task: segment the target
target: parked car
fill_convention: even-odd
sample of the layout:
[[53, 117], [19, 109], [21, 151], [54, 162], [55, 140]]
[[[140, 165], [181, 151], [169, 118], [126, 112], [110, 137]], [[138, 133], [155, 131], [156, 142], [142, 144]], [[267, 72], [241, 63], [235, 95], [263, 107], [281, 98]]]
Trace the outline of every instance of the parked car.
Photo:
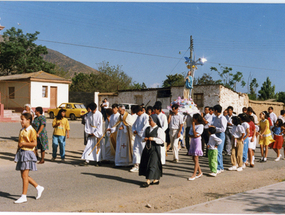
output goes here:
[[131, 113], [131, 109], [132, 107], [137, 105], [138, 104], [128, 103], [122, 103], [119, 105], [124, 105], [127, 112], [130, 113]]
[[65, 109], [66, 111], [66, 117], [71, 119], [72, 120], [76, 120], [76, 118], [80, 118], [86, 113], [87, 113], [86, 107], [81, 103], [62, 103], [60, 106], [54, 109], [48, 109], [48, 113], [51, 119], [53, 119], [58, 113], [60, 109]]

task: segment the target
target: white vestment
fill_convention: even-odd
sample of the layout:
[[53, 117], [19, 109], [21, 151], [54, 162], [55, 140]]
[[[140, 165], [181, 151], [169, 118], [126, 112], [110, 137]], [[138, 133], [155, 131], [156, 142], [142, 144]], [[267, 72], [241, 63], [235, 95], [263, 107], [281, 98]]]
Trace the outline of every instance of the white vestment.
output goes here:
[[[127, 114], [127, 112], [124, 113], [128, 115], [127, 116], [125, 122], [127, 125], [123, 124], [123, 119], [124, 115], [120, 115], [119, 119], [117, 119], [122, 121], [117, 125], [117, 132], [116, 145], [115, 164], [117, 166], [128, 166], [132, 165], [132, 134], [131, 127], [134, 123], [133, 118], [130, 114]], [[123, 126], [123, 130], [119, 130], [120, 126]]]
[[148, 119], [149, 121], [149, 116], [145, 113], [144, 113], [137, 117], [137, 118], [135, 122], [132, 127], [132, 132], [137, 131], [137, 133], [135, 136], [134, 144], [133, 149], [133, 164], [139, 164], [141, 159], [141, 155], [145, 146], [145, 142], [143, 140], [143, 135], [146, 128], [147, 127], [149, 126]]
[[[103, 125], [102, 118], [102, 113], [96, 110], [96, 111], [93, 115], [92, 110], [89, 114], [88, 112], [87, 119], [85, 125], [85, 131], [87, 135], [90, 134], [94, 134], [94, 136], [90, 137], [88, 137], [87, 142], [87, 144], [82, 155], [81, 159], [85, 159], [87, 161], [97, 161], [97, 162], [101, 161], [101, 146], [102, 148], [101, 142], [99, 147], [97, 146], [92, 152], [92, 150], [97, 143], [98, 140], [103, 136], [102, 129], [102, 123]], [[97, 152], [98, 149], [98, 154]]]
[[112, 145], [111, 140], [111, 135], [116, 135], [117, 128], [115, 126], [113, 129], [113, 127], [116, 123], [117, 122], [120, 115], [119, 113], [115, 113], [117, 114], [112, 114], [110, 117], [110, 121], [109, 123], [107, 119], [105, 122], [105, 129], [111, 128], [111, 131], [106, 132], [105, 138], [104, 153], [103, 160], [115, 161], [115, 147]]
[[[166, 138], [166, 134], [165, 132], [168, 128], [168, 125], [167, 116], [161, 112], [161, 113], [157, 115], [158, 118], [160, 122], [162, 130], [164, 131], [164, 140], [164, 142]], [[164, 143], [164, 147], [160, 147], [161, 151], [161, 162], [163, 166], [166, 162], [166, 149], [167, 145], [165, 144]]]

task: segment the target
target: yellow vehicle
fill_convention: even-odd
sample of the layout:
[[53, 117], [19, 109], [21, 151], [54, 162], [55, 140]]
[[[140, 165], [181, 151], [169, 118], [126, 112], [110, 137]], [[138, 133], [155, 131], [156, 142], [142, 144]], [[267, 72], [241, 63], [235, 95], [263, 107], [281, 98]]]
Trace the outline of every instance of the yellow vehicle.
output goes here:
[[54, 109], [49, 109], [48, 112], [49, 115], [52, 120], [58, 113], [60, 109], [65, 109], [66, 111], [66, 118], [70, 118], [72, 120], [76, 120], [76, 118], [80, 118], [85, 114], [87, 113], [86, 107], [81, 103], [62, 103], [60, 106]]

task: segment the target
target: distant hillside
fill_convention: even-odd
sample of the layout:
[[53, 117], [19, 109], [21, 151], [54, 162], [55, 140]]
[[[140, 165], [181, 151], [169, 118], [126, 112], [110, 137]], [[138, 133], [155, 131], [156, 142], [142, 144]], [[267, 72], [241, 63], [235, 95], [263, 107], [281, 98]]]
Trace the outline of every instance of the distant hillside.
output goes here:
[[[58, 52], [51, 49], [48, 49], [48, 54], [44, 56], [44, 60], [52, 63], [56, 64], [56, 67], [57, 75], [67, 78], [72, 78], [74, 75], [74, 73], [88, 73], [86, 74], [95, 73], [95, 74], [99, 73], [99, 71], [83, 64], [64, 55]], [[1, 34], [0, 37], [0, 42], [3, 42], [3, 39]], [[63, 70], [64, 72], [61, 71]]]
[[67, 73], [66, 76], [73, 77], [74, 75], [74, 73], [88, 73], [86, 74], [95, 73], [95, 74], [100, 72], [99, 71], [83, 64], [64, 55], [56, 51], [49, 49], [48, 50], [48, 54], [44, 56], [44, 60], [55, 64], [61, 69], [65, 71]]

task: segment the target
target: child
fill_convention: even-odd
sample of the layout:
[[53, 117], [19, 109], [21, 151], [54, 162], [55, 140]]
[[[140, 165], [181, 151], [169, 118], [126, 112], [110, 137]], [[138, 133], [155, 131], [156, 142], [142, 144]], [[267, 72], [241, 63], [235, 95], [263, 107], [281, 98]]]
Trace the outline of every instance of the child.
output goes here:
[[217, 174], [217, 168], [218, 162], [217, 164], [218, 152], [217, 147], [222, 143], [222, 139], [218, 138], [215, 134], [216, 133], [216, 129], [213, 127], [209, 127], [211, 128], [207, 129], [209, 133], [209, 139], [207, 145], [208, 152], [209, 166], [211, 171], [210, 176], [211, 176], [215, 177]]
[[37, 170], [36, 165], [37, 159], [35, 155], [34, 150], [37, 144], [37, 134], [36, 132], [31, 125], [32, 119], [32, 115], [29, 113], [23, 113], [21, 116], [21, 122], [22, 128], [19, 135], [18, 149], [14, 161], [17, 162], [16, 169], [21, 171], [21, 177], [23, 181], [23, 191], [21, 197], [13, 203], [19, 204], [22, 203], [27, 202], [27, 196], [26, 198], [29, 183], [33, 185], [37, 190], [38, 193], [36, 199], [40, 198], [43, 191], [44, 191], [44, 187], [41, 186], [36, 183], [29, 175], [29, 171], [35, 171]]
[[49, 149], [48, 142], [48, 138], [46, 128], [46, 118], [43, 114], [43, 110], [42, 107], [37, 107], [35, 110], [35, 115], [38, 116], [34, 119], [33, 124], [35, 129], [37, 133], [37, 141], [36, 156], [37, 154], [37, 149], [40, 149], [41, 151], [41, 159], [39, 163], [37, 164], [42, 164], [44, 163], [45, 151]]
[[261, 155], [260, 162], [266, 162], [267, 160], [268, 149], [268, 145], [273, 142], [275, 142], [271, 135], [270, 126], [269, 121], [265, 118], [267, 117], [267, 113], [268, 112], [264, 111], [260, 113], [260, 118], [261, 118], [259, 126], [260, 127], [259, 131], [260, 129], [259, 137], [260, 135], [259, 142], [260, 146], [261, 144]]
[[254, 123], [254, 119], [253, 116], [249, 116], [250, 122], [249, 121], [250, 129], [249, 127], [250, 133], [249, 137], [248, 154], [248, 158], [250, 165], [250, 167], [254, 167], [254, 152], [256, 148], [256, 127]]
[[281, 159], [282, 155], [280, 153], [280, 149], [282, 148], [283, 142], [283, 138], [282, 134], [281, 127], [283, 124], [282, 120], [281, 119], [277, 119], [277, 120], [274, 127], [273, 128], [274, 138], [275, 142], [271, 143], [269, 146], [270, 148], [274, 148], [273, 149], [276, 153], [277, 155], [277, 159], [276, 157], [275, 161], [279, 161]]
[[243, 142], [245, 134], [245, 131], [243, 126], [241, 125], [241, 121], [240, 117], [236, 116], [234, 116], [233, 118], [232, 116], [232, 121], [233, 127], [230, 131], [230, 132], [232, 135], [232, 144], [231, 159], [232, 167], [231, 167], [227, 169], [231, 171], [235, 170], [237, 171], [241, 171], [243, 170], [242, 165], [243, 167], [243, 147], [244, 149]]
[[64, 109], [60, 109], [62, 110], [59, 110], [57, 117], [54, 119], [52, 125], [54, 129], [52, 141], [54, 142], [52, 144], [53, 152], [51, 161], [55, 161], [57, 154], [57, 150], [59, 144], [61, 160], [64, 162], [65, 160], [65, 143], [66, 135], [68, 139], [69, 138], [69, 134], [70, 128], [68, 120], [65, 118], [66, 110]]
[[[102, 151], [102, 155], [103, 159], [101, 159], [107, 163], [114, 162], [115, 158], [115, 150], [112, 144], [111, 145], [110, 134], [111, 136], [110, 130], [109, 132], [106, 132], [105, 139], [105, 143], [103, 144]], [[107, 131], [107, 130], [110, 126], [110, 118], [113, 113], [113, 110], [111, 108], [107, 108], [106, 111], [106, 115], [107, 117], [105, 123], [105, 130]]]
[[[191, 128], [190, 126], [189, 136], [191, 139], [190, 148], [188, 154], [191, 155], [195, 164], [194, 168], [194, 172], [192, 176], [189, 178], [187, 179], [192, 181], [202, 176], [203, 174], [200, 167], [199, 162], [199, 157], [197, 156], [203, 156], [202, 145], [201, 136], [203, 132], [204, 128], [203, 121], [204, 123], [202, 116], [198, 113], [193, 115], [193, 120]], [[198, 171], [198, 176], [196, 176], [196, 172]]]
[[242, 167], [243, 169], [247, 167], [246, 166], [245, 164], [247, 160], [248, 154], [247, 156], [248, 152], [249, 138], [248, 138], [250, 134], [250, 129], [249, 131], [250, 125], [247, 123], [250, 122], [249, 117], [247, 114], [239, 114], [239, 116], [241, 120], [242, 124], [241, 124], [244, 128], [245, 132], [245, 136], [243, 138], [243, 147], [244, 145], [243, 152], [243, 165]]

